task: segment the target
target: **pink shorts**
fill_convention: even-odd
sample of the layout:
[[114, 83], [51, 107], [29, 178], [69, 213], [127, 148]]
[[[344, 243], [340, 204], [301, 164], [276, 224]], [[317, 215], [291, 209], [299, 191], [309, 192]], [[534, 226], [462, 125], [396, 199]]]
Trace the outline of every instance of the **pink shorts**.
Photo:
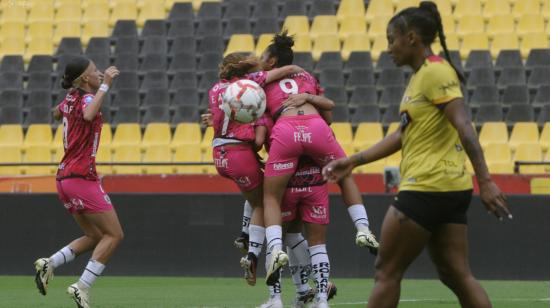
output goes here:
[[263, 171], [254, 151], [250, 145], [231, 145], [229, 146], [218, 146], [213, 149], [213, 156], [217, 171], [222, 176], [233, 180], [239, 187], [242, 192], [248, 192], [262, 185], [263, 181]]
[[329, 223], [329, 203], [328, 188], [327, 183], [323, 185], [306, 187], [300, 188], [287, 188], [284, 195], [281, 210], [283, 223], [295, 220], [299, 211], [299, 216], [302, 221], [315, 224], [320, 224], [325, 225]]
[[105, 212], [113, 209], [113, 207], [109, 197], [103, 189], [99, 181], [92, 181], [81, 178], [66, 178], [56, 182], [59, 199], [62, 201], [66, 209], [72, 214], [76, 212], [93, 213]]
[[320, 115], [299, 115], [281, 117], [276, 123], [272, 131], [270, 138], [271, 145], [268, 160], [266, 164], [265, 173], [266, 177], [285, 175], [295, 173], [298, 165], [298, 161], [301, 156], [309, 156], [321, 167], [325, 166], [329, 161], [347, 156], [336, 140], [332, 131]]

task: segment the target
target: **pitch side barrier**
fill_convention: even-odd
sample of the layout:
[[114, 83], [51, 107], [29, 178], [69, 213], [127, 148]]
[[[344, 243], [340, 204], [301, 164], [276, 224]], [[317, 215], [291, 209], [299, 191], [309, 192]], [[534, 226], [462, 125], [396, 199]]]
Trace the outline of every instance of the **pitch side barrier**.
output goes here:
[[[242, 254], [232, 246], [233, 239], [240, 231], [243, 198], [236, 194], [111, 194], [111, 198], [118, 212], [125, 234], [125, 239], [107, 267], [106, 275], [167, 276], [242, 276], [238, 261]], [[499, 221], [487, 213], [476, 196], [473, 200], [469, 214], [470, 262], [476, 277], [484, 279], [550, 280], [550, 248], [548, 244], [550, 235], [550, 196], [509, 196], [508, 201], [514, 216], [512, 221]], [[47, 257], [81, 234], [76, 224], [63, 207], [55, 194], [0, 194], [0, 275], [33, 275], [32, 262], [39, 257]], [[334, 194], [331, 198], [331, 221], [328, 234], [328, 247], [333, 277], [372, 277], [374, 258], [367, 251], [354, 246], [355, 231], [339, 196]], [[379, 235], [382, 219], [392, 199], [392, 195], [369, 195], [364, 197], [373, 230]], [[437, 278], [436, 273], [425, 251], [412, 266], [407, 274], [408, 278]], [[55, 272], [59, 275], [78, 275], [90, 256], [86, 254]], [[262, 259], [259, 268], [259, 275], [264, 275]]]

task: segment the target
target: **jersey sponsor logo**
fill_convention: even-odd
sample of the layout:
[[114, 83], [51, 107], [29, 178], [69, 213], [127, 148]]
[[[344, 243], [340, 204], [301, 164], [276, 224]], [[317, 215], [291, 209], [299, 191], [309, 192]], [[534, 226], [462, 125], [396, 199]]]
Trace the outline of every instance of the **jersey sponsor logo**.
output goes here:
[[85, 106], [86, 105], [90, 104], [93, 100], [93, 95], [88, 94], [83, 97], [82, 102], [83, 102]]
[[457, 152], [459, 152], [463, 151], [463, 149], [462, 145], [458, 144], [455, 144], [455, 148]]
[[70, 106], [65, 104], [63, 107], [63, 113], [71, 113], [73, 110], [74, 105], [73, 107], [72, 105]]
[[294, 132], [294, 142], [297, 143], [312, 143], [312, 136], [311, 132], [307, 132], [308, 127], [306, 126], [296, 126], [297, 131]]
[[237, 179], [236, 177], [235, 182], [241, 186], [250, 186], [251, 184], [251, 182], [248, 176], [243, 176], [238, 178]]
[[401, 111], [400, 118], [400, 126], [401, 130], [403, 130], [410, 124], [411, 120], [411, 118], [408, 112], [406, 110], [402, 112]]
[[273, 170], [286, 170], [294, 168], [294, 164], [293, 162], [290, 162], [286, 163], [277, 163], [273, 164]]
[[285, 212], [281, 212], [281, 216], [284, 217], [288, 217], [292, 215], [292, 212], [290, 211], [283, 211]]
[[307, 192], [312, 193], [313, 191], [311, 187], [292, 187], [291, 189], [291, 193], [300, 193]]
[[446, 83], [441, 85], [439, 88], [441, 91], [446, 93], [448, 91], [453, 88], [459, 87], [458, 81], [454, 80], [452, 80]]
[[108, 204], [112, 204], [110, 198], [106, 193], [104, 196], [104, 199]]
[[216, 167], [221, 168], [228, 168], [228, 159], [224, 158], [215, 158], [214, 160]]
[[324, 219], [327, 217], [326, 208], [321, 206], [314, 206], [310, 209], [312, 209], [311, 217], [320, 219]]
[[74, 208], [77, 210], [83, 210], [84, 208], [84, 204], [82, 200], [77, 198], [74, 198], [70, 200], [70, 202], [69, 207], [65, 206], [68, 210], [70, 208]]

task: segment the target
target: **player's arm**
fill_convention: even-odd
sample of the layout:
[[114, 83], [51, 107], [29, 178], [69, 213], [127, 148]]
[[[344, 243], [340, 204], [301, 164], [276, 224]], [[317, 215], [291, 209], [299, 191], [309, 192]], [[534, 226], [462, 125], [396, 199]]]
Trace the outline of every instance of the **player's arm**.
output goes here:
[[291, 94], [282, 104], [284, 108], [292, 107], [296, 108], [308, 103], [314, 106], [317, 110], [322, 111], [329, 111], [333, 109], [335, 105], [333, 101], [326, 97], [307, 93], [302, 93], [298, 94]]
[[256, 152], [260, 151], [264, 144], [266, 140], [267, 133], [267, 129], [264, 125], [259, 125], [255, 127], [255, 134], [254, 149]]
[[296, 65], [287, 65], [282, 67], [271, 70], [266, 72], [266, 83], [269, 83], [273, 81], [278, 80], [285, 77], [290, 75], [299, 73], [304, 71], [305, 70]]
[[505, 214], [511, 219], [511, 215], [506, 205], [506, 199], [504, 195], [493, 181], [490, 176], [483, 152], [473, 127], [469, 116], [466, 111], [466, 107], [462, 98], [456, 98], [445, 104], [444, 109], [444, 113], [446, 117], [457, 130], [460, 140], [472, 164], [480, 189], [480, 196], [483, 202], [489, 211], [493, 212], [497, 217], [501, 218], [501, 213]]
[[62, 116], [62, 114], [60, 110], [59, 111], [60, 105], [60, 104], [52, 108], [52, 112], [54, 120], [58, 121], [61, 120]]
[[100, 88], [94, 96], [93, 101], [86, 106], [83, 111], [83, 116], [84, 120], [88, 121], [92, 121], [96, 116], [100, 109], [108, 90], [111, 86], [113, 79], [119, 75], [119, 72], [117, 68], [113, 66], [107, 68], [104, 75], [103, 83]]

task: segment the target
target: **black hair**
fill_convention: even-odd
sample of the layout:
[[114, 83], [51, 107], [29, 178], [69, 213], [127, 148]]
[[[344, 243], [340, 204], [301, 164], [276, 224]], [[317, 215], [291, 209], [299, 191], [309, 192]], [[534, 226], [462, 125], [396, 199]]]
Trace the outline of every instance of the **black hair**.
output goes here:
[[461, 72], [453, 64], [446, 44], [446, 40], [440, 14], [435, 3], [430, 1], [422, 1], [418, 7], [411, 7], [403, 10], [398, 13], [388, 22], [400, 30], [403, 34], [408, 28], [414, 28], [415, 30], [421, 38], [422, 42], [425, 46], [430, 46], [435, 40], [437, 35], [444, 52], [445, 57], [451, 66], [452, 66], [461, 82], [465, 84], [465, 79]]
[[90, 64], [90, 60], [85, 57], [78, 56], [71, 59], [67, 64], [65, 68], [63, 77], [62, 78], [61, 85], [63, 89], [68, 89], [72, 87], [76, 79], [82, 75], [86, 70]]
[[292, 64], [294, 56], [292, 48], [294, 44], [294, 37], [288, 35], [288, 31], [286, 29], [280, 33], [274, 36], [271, 44], [267, 48], [267, 52], [269, 53], [269, 57], [276, 57], [277, 59], [275, 66], [280, 67]]

